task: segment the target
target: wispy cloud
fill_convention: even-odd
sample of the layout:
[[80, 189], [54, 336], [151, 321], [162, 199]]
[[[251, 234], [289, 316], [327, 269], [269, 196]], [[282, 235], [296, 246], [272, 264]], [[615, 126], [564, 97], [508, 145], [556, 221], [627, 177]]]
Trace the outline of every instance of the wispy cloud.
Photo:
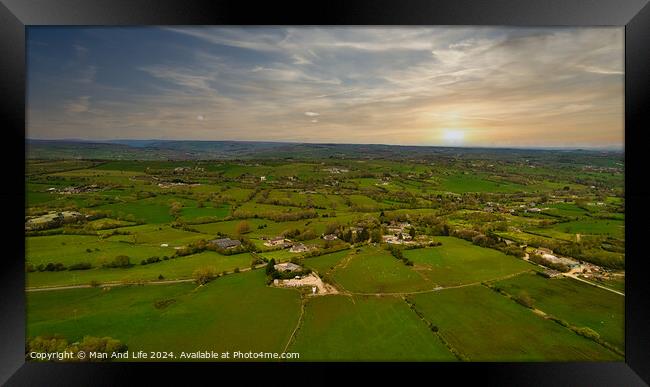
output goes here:
[[[159, 29], [159, 39], [151, 41], [135, 29], [120, 43], [150, 54], [132, 56], [111, 51], [100, 43], [117, 39], [108, 29], [99, 42], [86, 41], [74, 53], [76, 82], [49, 82], [48, 86], [31, 85], [29, 123], [31, 132], [61, 133], [62, 137], [77, 136], [79, 130], [90, 136], [114, 135], [119, 137], [272, 140], [444, 144], [445, 131], [464, 131], [465, 146], [501, 142], [511, 145], [550, 144], [579, 144], [594, 140], [622, 144], [623, 128], [623, 36], [621, 28], [515, 28], [415, 27], [285, 28], [177, 27]], [[46, 101], [67, 100], [61, 115]], [[45, 76], [30, 72], [30, 79]], [[33, 45], [30, 50], [38, 51], [43, 46]], [[46, 37], [38, 36], [38, 41], [48, 42]], [[318, 130], [306, 124], [318, 124]]]
[[89, 110], [90, 102], [90, 96], [82, 96], [74, 100], [66, 102], [64, 108], [67, 113], [71, 113], [73, 114], [86, 112]]

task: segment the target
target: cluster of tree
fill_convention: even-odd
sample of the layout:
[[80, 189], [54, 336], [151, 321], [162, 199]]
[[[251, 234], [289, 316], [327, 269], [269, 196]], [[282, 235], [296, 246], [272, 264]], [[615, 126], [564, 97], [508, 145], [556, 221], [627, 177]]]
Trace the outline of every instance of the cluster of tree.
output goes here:
[[387, 248], [391, 255], [397, 259], [401, 260], [405, 265], [409, 266], [413, 266], [413, 261], [410, 260], [403, 255], [403, 250], [393, 245], [387, 245]]
[[81, 270], [85, 270], [92, 269], [93, 265], [89, 262], [78, 262], [66, 267], [63, 263], [58, 262], [56, 263], [50, 262], [46, 264], [41, 264], [34, 266], [34, 264], [27, 262], [25, 265], [25, 272], [31, 273], [37, 271], [48, 271]]
[[183, 206], [183, 204], [179, 202], [175, 201], [170, 204], [170, 209], [169, 213], [172, 217], [176, 218], [180, 217]]
[[217, 251], [217, 247], [211, 244], [204, 240], [198, 240], [180, 248], [175, 249], [173, 256], [176, 257], [181, 257], [196, 254], [204, 251], [209, 249]]
[[[368, 241], [371, 237], [371, 230], [365, 225], [361, 224], [361, 225], [354, 228], [345, 226], [341, 226], [333, 233], [341, 240], [351, 244], [358, 243], [362, 243]], [[381, 233], [379, 236], [375, 235], [375, 238], [381, 240]]]
[[[51, 336], [37, 336], [28, 340], [26, 347], [26, 359], [33, 360], [29, 356], [30, 352], [43, 353], [55, 353], [70, 352], [74, 354], [79, 353], [81, 350], [87, 354], [92, 353], [100, 353], [107, 354], [100, 359], [110, 360], [112, 354], [126, 352], [128, 347], [119, 340], [108, 337], [101, 337], [85, 336], [81, 341], [70, 344], [63, 336], [57, 335]], [[72, 359], [63, 359], [67, 362], [72, 361], [97, 361], [98, 359], [89, 359], [89, 357], [82, 359], [76, 357]], [[53, 361], [59, 361], [55, 357]]]
[[403, 245], [402, 250], [408, 250], [419, 249], [427, 247], [437, 247], [442, 245], [442, 242], [436, 241], [430, 241], [428, 242], [409, 244]]
[[193, 273], [193, 277], [198, 285], [204, 285], [211, 281], [219, 276], [216, 271], [213, 267], [201, 267], [196, 269]]
[[112, 231], [104, 234], [100, 234], [100, 238], [102, 239], [106, 239], [112, 236], [119, 235], [132, 235], [132, 233], [128, 231], [118, 230], [120, 229], [116, 229]]
[[25, 236], [40, 236], [57, 235], [64, 234], [64, 229], [60, 228], [55, 228], [57, 229], [37, 230], [26, 230], [25, 232]]
[[439, 236], [448, 236], [450, 233], [450, 228], [448, 224], [441, 218], [432, 214], [425, 214], [420, 216], [417, 220], [418, 224], [425, 228], [426, 235]]
[[171, 258], [168, 256], [164, 256], [161, 258], [157, 256], [153, 256], [146, 259], [143, 259], [140, 263], [141, 265], [145, 265], [149, 264], [156, 263], [166, 260], [168, 260]]
[[313, 209], [308, 209], [296, 211], [279, 212], [271, 211], [262, 213], [240, 210], [242, 209], [233, 210], [233, 218], [245, 219], [250, 218], [265, 218], [273, 221], [280, 222], [294, 221], [298, 220], [315, 218], [318, 217], [318, 213]]
[[293, 239], [301, 241], [309, 240], [314, 239], [317, 237], [314, 231], [310, 228], [306, 228], [302, 230], [297, 228], [293, 229], [286, 230], [282, 232], [282, 236], [289, 239]]
[[509, 245], [500, 249], [503, 252], [508, 255], [514, 256], [518, 258], [522, 258], [526, 255], [522, 248], [519, 247], [514, 245]]
[[92, 264], [88, 262], [80, 262], [70, 265], [68, 268], [68, 270], [72, 271], [77, 270], [87, 270], [92, 268]]
[[130, 257], [129, 257], [125, 255], [117, 255], [113, 260], [106, 262], [105, 262], [101, 265], [106, 268], [124, 268], [129, 267], [131, 266]]
[[255, 269], [256, 266], [268, 261], [269, 260], [255, 253], [251, 253], [252, 258], [251, 261], [251, 266], [250, 264], [251, 269]]
[[26, 271], [29, 272], [33, 272], [37, 271], [41, 272], [48, 271], [61, 271], [68, 270], [64, 264], [62, 263], [50, 263], [52, 262], [45, 264], [40, 264], [36, 266], [30, 263], [26, 263]]
[[531, 309], [534, 308], [534, 301], [526, 291], [522, 291], [516, 296], [511, 297], [515, 300], [515, 301], [521, 305]]
[[85, 216], [80, 216], [76, 217], [74, 216], [70, 216], [67, 218], [60, 214], [51, 220], [46, 222], [34, 223], [29, 223], [29, 231], [41, 231], [61, 227], [65, 225], [78, 224], [84, 224], [86, 221]]
[[311, 199], [312, 198], [307, 199], [306, 203], [298, 203], [294, 201], [289, 198], [275, 198], [271, 199], [267, 198], [258, 198], [256, 202], [262, 204], [266, 204], [293, 207], [309, 209], [308, 208], [322, 209], [326, 209], [326, 207], [322, 206], [315, 205]]
[[239, 235], [245, 234], [251, 232], [251, 226], [249, 222], [244, 220], [238, 223], [235, 227], [235, 232], [238, 236]]

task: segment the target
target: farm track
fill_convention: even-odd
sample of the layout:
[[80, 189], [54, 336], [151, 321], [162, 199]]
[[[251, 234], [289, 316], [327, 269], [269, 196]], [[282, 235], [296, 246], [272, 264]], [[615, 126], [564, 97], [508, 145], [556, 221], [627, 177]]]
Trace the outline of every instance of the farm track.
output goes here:
[[296, 334], [300, 328], [302, 324], [305, 311], [305, 309], [307, 300], [304, 296], [302, 297], [301, 298], [301, 312], [297, 323], [288, 341], [283, 350], [284, 353], [286, 353], [288, 348], [294, 340]]
[[576, 276], [572, 274], [566, 273], [562, 274], [566, 277], [574, 279], [585, 283], [614, 293], [623, 296], [625, 296], [625, 294], [621, 292], [600, 285], [583, 279]]

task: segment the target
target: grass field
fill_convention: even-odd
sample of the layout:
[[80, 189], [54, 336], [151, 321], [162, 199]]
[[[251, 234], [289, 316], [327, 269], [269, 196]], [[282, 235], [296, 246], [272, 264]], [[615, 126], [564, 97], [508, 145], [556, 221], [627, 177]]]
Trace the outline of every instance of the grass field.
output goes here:
[[590, 340], [577, 335], [556, 323], [536, 315], [530, 310], [499, 294], [483, 286], [477, 285], [467, 287], [417, 295], [409, 298], [415, 303], [416, 309], [423, 313], [426, 319], [439, 328], [441, 334], [456, 350], [473, 361], [535, 361], [600, 360], [605, 361], [622, 360], [619, 356]]
[[531, 265], [521, 260], [494, 250], [476, 246], [464, 240], [452, 237], [436, 237], [436, 241], [442, 242], [442, 246], [404, 251], [404, 255], [415, 263], [414, 268], [434, 284], [438, 286], [453, 286], [489, 280], [532, 269]]
[[[221, 277], [206, 286], [197, 288], [192, 284], [157, 286], [116, 287], [109, 290], [99, 289], [82, 289], [27, 293], [27, 313], [29, 322], [27, 337], [48, 334], [61, 334], [71, 342], [80, 339], [85, 335], [113, 337], [127, 344], [130, 350], [159, 351], [196, 351], [201, 350], [282, 352], [298, 320], [300, 309], [299, 295], [296, 291], [266, 287], [263, 270]], [[157, 309], [153, 303], [163, 300], [175, 300], [164, 309]]]
[[221, 219], [225, 217], [229, 214], [229, 206], [213, 207], [206, 207], [208, 206], [200, 208], [198, 207], [184, 207], [181, 211], [181, 218], [184, 220], [195, 220], [201, 218], [208, 218], [206, 217]]
[[[46, 288], [102, 283], [102, 287], [67, 289], [41, 289], [27, 292], [27, 336], [62, 334], [72, 343], [86, 335], [114, 337], [128, 345], [130, 350], [213, 351], [297, 351], [303, 361], [459, 361], [538, 361], [623, 360], [616, 353], [486, 287], [486, 281], [517, 295], [526, 290], [537, 308], [574, 326], [594, 329], [608, 343], [623, 349], [623, 297], [570, 279], [548, 280], [531, 273], [542, 268], [496, 250], [502, 246], [491, 232], [525, 245], [567, 246], [567, 254], [617, 271], [591, 271], [592, 280], [619, 290], [624, 289], [624, 191], [618, 154], [514, 150], [457, 150], [441, 148], [431, 153], [412, 148], [406, 157], [386, 147], [365, 146], [349, 157], [351, 145], [298, 146], [295, 152], [271, 150], [275, 144], [238, 146], [201, 143], [198, 151], [182, 150], [183, 160], [172, 161], [173, 149], [136, 148], [144, 160], [130, 160], [129, 146], [120, 146], [112, 160], [102, 160], [109, 151], [91, 148], [81, 152], [94, 161], [72, 160], [29, 161], [26, 176], [26, 286]], [[230, 272], [249, 268], [255, 256], [282, 262], [297, 258], [338, 290], [338, 294], [301, 295], [299, 290], [265, 286], [271, 279], [263, 269]], [[391, 226], [406, 223], [421, 238], [442, 242], [441, 246], [402, 250], [412, 266], [392, 256], [385, 243], [375, 243], [378, 232], [391, 233]], [[221, 235], [242, 240], [245, 252], [226, 256], [210, 250], [177, 258], [175, 248]], [[288, 234], [288, 239], [310, 245], [320, 254], [332, 245], [321, 236], [334, 232], [345, 250], [313, 257], [263, 246], [266, 239]], [[43, 223], [34, 231], [29, 218], [66, 210], [87, 214], [73, 224]], [[438, 236], [446, 230], [480, 231], [495, 248], [483, 248], [461, 239]], [[198, 288], [194, 281], [197, 268], [230, 273]], [[70, 266], [76, 263], [92, 263], [88, 270], [32, 271], [51, 262]], [[119, 255], [129, 256], [131, 265], [123, 268], [105, 267]], [[66, 158], [80, 150], [70, 146], [54, 150], [53, 157]], [[161, 261], [143, 265], [142, 260], [158, 256]], [[246, 149], [260, 145], [253, 160]], [[544, 209], [542, 213], [523, 212], [532, 206]], [[577, 233], [584, 235], [583, 243], [573, 245]], [[247, 231], [237, 227], [242, 221], [250, 225]], [[231, 150], [236, 158], [220, 159]], [[594, 169], [599, 165], [613, 166], [611, 170]]]
[[156, 198], [152, 198], [150, 199], [143, 199], [138, 201], [103, 205], [95, 208], [98, 210], [102, 210], [107, 211], [115, 216], [123, 217], [130, 216], [137, 220], [141, 220], [150, 223], [165, 223], [174, 220], [170, 214], [170, 207], [167, 205], [162, 203]]
[[479, 175], [471, 174], [457, 174], [443, 178], [438, 187], [439, 190], [448, 191], [456, 193], [477, 192], [513, 192], [526, 190], [526, 186], [508, 182], [500, 182], [488, 179]]
[[249, 268], [253, 257], [248, 253], [225, 256], [209, 250], [195, 255], [180, 257], [146, 265], [141, 265], [140, 260], [136, 261], [132, 260], [133, 266], [129, 268], [96, 268], [88, 270], [65, 271], [59, 272], [37, 272], [27, 273], [27, 287], [55, 286], [88, 284], [92, 281], [104, 282], [133, 281], [148, 281], [157, 280], [160, 275], [168, 280], [192, 278], [193, 273], [196, 269], [206, 267], [211, 268], [217, 273], [234, 270], [236, 268]]
[[333, 272], [334, 280], [348, 291], [358, 293], [387, 293], [406, 292], [431, 289], [435, 286], [430, 281], [395, 258], [387, 251], [377, 247], [365, 247], [358, 253], [351, 253], [342, 264]]
[[306, 305], [302, 324], [289, 350], [301, 353], [301, 360], [332, 361], [338, 360], [345, 361], [454, 361], [455, 357], [416, 314], [411, 311], [406, 303], [400, 297], [350, 297], [338, 295], [311, 298]]
[[619, 295], [569, 278], [553, 279], [547, 279], [535, 274], [522, 274], [522, 275], [494, 283], [509, 294], [516, 295], [523, 291], [527, 292], [532, 299], [536, 308], [566, 321], [575, 326], [580, 327], [586, 326], [598, 332], [604, 340], [622, 349], [625, 345], [624, 334], [624, 297]]
[[619, 220], [591, 219], [582, 219], [580, 220], [557, 224], [555, 228], [560, 231], [571, 234], [579, 233], [584, 234], [595, 234], [608, 235], [622, 239], [624, 235], [624, 221]]
[[322, 275], [330, 271], [345, 257], [352, 252], [349, 250], [345, 250], [337, 252], [323, 255], [317, 257], [309, 258], [304, 259], [304, 265], [314, 270], [321, 275]]
[[101, 239], [96, 236], [63, 235], [31, 237], [26, 238], [26, 260], [34, 265], [52, 263], [62, 263], [67, 266], [74, 263], [87, 262], [96, 265], [110, 261], [118, 255], [125, 255], [131, 258], [131, 263], [154, 256], [170, 256], [174, 253], [174, 248], [130, 243]]

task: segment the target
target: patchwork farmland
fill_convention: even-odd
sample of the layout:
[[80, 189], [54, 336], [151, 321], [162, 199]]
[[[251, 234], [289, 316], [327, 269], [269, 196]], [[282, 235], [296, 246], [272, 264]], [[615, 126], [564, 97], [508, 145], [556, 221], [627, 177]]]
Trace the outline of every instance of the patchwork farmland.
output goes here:
[[63, 348], [106, 338], [102, 347], [173, 353], [167, 360], [178, 361], [180, 352], [206, 351], [295, 352], [299, 361], [611, 361], [624, 359], [624, 297], [625, 263], [623, 170], [621, 153], [529, 151], [524, 156], [501, 150], [476, 150], [458, 154], [432, 148], [408, 159], [382, 150], [349, 152], [347, 146], [335, 151], [255, 153], [217, 159], [143, 159], [135, 148], [118, 160], [92, 156], [92, 148], [76, 144], [82, 157], [73, 161], [60, 156], [54, 148], [29, 155], [26, 174], [25, 265], [27, 304], [27, 341], [29, 350], [45, 351], [53, 345]]

